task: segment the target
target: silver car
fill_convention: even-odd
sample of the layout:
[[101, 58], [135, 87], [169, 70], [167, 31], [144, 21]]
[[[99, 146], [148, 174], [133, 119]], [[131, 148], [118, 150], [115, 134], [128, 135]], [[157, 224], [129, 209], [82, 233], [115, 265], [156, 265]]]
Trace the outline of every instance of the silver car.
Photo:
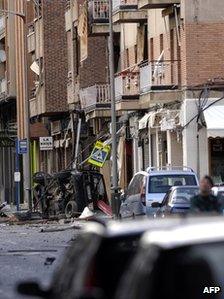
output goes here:
[[152, 205], [153, 208], [157, 208], [157, 210], [154, 215], [154, 217], [164, 217], [167, 215], [175, 214], [180, 213], [186, 213], [189, 211], [191, 198], [193, 197], [199, 193], [199, 188], [196, 186], [175, 186], [170, 189], [165, 196], [162, 202], [163, 203], [155, 202]]

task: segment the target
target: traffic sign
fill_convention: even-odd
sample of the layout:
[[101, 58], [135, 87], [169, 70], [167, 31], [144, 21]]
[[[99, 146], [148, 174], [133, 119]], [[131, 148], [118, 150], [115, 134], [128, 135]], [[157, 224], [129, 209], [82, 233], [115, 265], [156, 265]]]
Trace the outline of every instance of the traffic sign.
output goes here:
[[27, 139], [23, 139], [21, 140], [17, 140], [17, 153], [20, 154], [26, 154], [27, 152], [27, 147], [28, 149], [27, 143]]
[[14, 181], [16, 182], [20, 182], [21, 180], [21, 174], [18, 170], [17, 172], [14, 172]]
[[95, 165], [93, 166], [103, 167], [110, 151], [110, 146], [108, 145], [104, 145], [104, 143], [100, 141], [97, 141], [88, 160], [88, 163]]
[[53, 137], [41, 137], [39, 138], [40, 150], [42, 151], [53, 150]]

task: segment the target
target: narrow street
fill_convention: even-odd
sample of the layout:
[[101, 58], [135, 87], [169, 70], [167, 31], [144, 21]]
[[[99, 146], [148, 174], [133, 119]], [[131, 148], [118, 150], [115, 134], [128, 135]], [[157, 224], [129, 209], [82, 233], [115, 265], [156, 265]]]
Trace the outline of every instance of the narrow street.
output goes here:
[[[36, 280], [46, 286], [49, 284], [53, 272], [60, 262], [64, 252], [69, 245], [78, 233], [78, 230], [69, 230], [57, 232], [41, 232], [42, 227], [46, 228], [48, 225], [36, 225], [32, 224], [22, 225], [10, 225], [0, 224], [0, 262], [1, 266], [0, 283], [0, 298], [9, 299], [20, 299], [25, 297], [23, 296], [19, 296], [15, 290], [17, 283], [24, 280]], [[52, 258], [48, 264], [47, 258]]]

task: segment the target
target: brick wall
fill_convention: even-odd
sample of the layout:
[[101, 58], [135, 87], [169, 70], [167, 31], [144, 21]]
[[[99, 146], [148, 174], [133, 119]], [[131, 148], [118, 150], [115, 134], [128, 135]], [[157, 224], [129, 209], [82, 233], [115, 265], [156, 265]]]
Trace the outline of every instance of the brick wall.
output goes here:
[[193, 23], [185, 24], [182, 34], [182, 75], [184, 79], [184, 85], [190, 86], [205, 83], [207, 80], [219, 77], [223, 77], [224, 69], [224, 63], [223, 65], [224, 57], [223, 45], [224, 43], [224, 22], [220, 23], [205, 23], [201, 24]]
[[108, 59], [107, 42], [107, 38], [102, 36], [103, 37], [100, 36], [96, 37], [89, 37], [88, 40], [88, 56], [86, 60], [81, 64], [80, 71], [80, 87], [83, 88], [99, 83], [107, 83], [108, 81]]
[[67, 111], [67, 75], [68, 71], [67, 54], [66, 38], [65, 23], [65, 17], [64, 15], [66, 3], [64, 0], [44, 0], [43, 3], [43, 11], [44, 53], [44, 72], [46, 111], [48, 113]]
[[120, 56], [121, 62], [121, 70], [123, 70], [133, 66], [137, 63], [138, 59], [137, 58], [137, 45], [130, 47], [121, 52]]

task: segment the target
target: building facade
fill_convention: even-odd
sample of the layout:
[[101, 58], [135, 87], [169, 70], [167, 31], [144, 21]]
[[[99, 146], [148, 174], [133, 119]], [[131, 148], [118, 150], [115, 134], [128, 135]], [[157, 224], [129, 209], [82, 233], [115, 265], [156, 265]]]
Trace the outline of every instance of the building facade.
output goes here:
[[[16, 101], [16, 77], [15, 68], [14, 68], [16, 59], [15, 44], [15, 18], [11, 15], [6, 16], [5, 14], [1, 13], [0, 20], [0, 201], [7, 201], [10, 203], [14, 203], [14, 195], [15, 187], [13, 182], [13, 178], [15, 169], [15, 141], [17, 134], [17, 124]], [[2, 0], [0, 3], [0, 9], [14, 9], [14, 5], [10, 1]]]
[[[119, 176], [119, 186], [124, 190], [135, 172], [145, 169], [149, 166], [158, 167], [169, 165], [190, 167], [200, 175], [211, 174], [217, 183], [222, 183], [224, 179], [224, 127], [222, 116], [224, 109], [223, 90], [224, 86], [223, 71], [223, 19], [224, 7], [221, 0], [210, 1], [206, 0], [113, 0], [114, 66], [115, 95], [117, 118], [117, 144]], [[51, 173], [70, 167], [80, 167], [91, 168], [86, 161], [96, 140], [110, 142], [111, 132], [111, 97], [110, 93], [108, 41], [109, 33], [109, 0], [24, 1], [1, 0], [1, 9], [26, 12], [26, 27], [21, 19], [10, 14], [2, 14], [0, 18], [0, 200], [14, 201], [14, 191], [13, 174], [15, 170], [15, 139], [26, 138], [25, 113], [25, 98], [26, 86], [24, 77], [25, 63], [23, 32], [27, 33], [28, 93], [30, 108], [30, 126], [32, 173], [39, 170]], [[41, 151], [38, 137], [53, 137], [53, 150]], [[111, 163], [109, 159], [100, 171], [104, 174], [109, 193], [111, 178]]]

